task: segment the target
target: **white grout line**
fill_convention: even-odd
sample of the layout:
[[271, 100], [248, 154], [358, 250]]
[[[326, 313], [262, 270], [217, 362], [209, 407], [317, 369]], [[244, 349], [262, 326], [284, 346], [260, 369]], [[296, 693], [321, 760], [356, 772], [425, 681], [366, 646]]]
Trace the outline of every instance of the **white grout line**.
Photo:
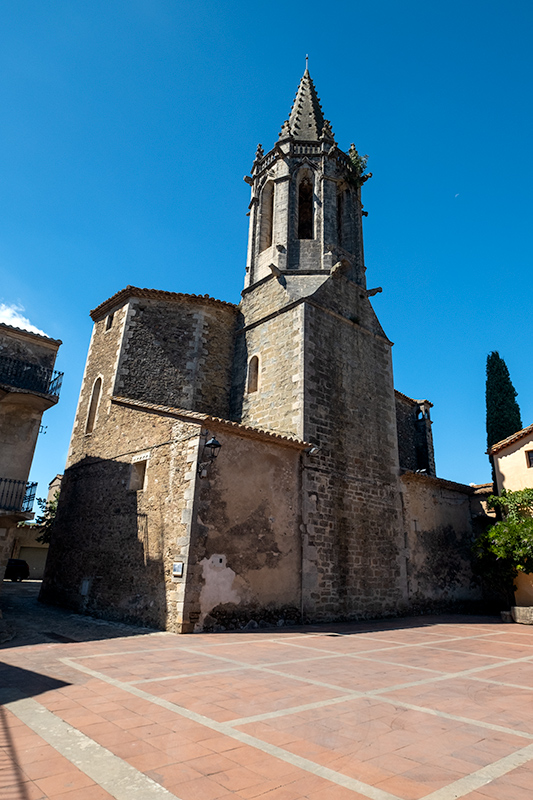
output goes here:
[[272, 756], [314, 775], [321, 777], [331, 782], [360, 793], [371, 800], [401, 800], [397, 796], [376, 787], [369, 785], [300, 756], [291, 753], [277, 746], [261, 740], [244, 732], [234, 729], [226, 723], [221, 723], [148, 693], [143, 690], [109, 677], [81, 664], [77, 664], [68, 658], [61, 658], [60, 661], [71, 667], [157, 705], [172, 711], [199, 724]]
[[[236, 729], [237, 725], [241, 726], [253, 722], [308, 710], [313, 710], [357, 699], [374, 699], [387, 704], [476, 727], [532, 740], [533, 734], [518, 730], [399, 701], [375, 693], [383, 691], [391, 691], [393, 687], [364, 693], [355, 691], [347, 693], [340, 697], [245, 718], [220, 723], [169, 701], [107, 676], [64, 657], [62, 662], [78, 670], [167, 709], [223, 734], [283, 760], [306, 771], [358, 792], [371, 800], [399, 800], [395, 796], [301, 757]], [[441, 794], [433, 793], [420, 800], [450, 800], [461, 797], [472, 791], [471, 784], [475, 788], [485, 784], [533, 758], [533, 743], [513, 754], [451, 784], [451, 793], [446, 793], [449, 787], [438, 790]], [[331, 688], [342, 688], [309, 680], [314, 685], [318, 684]], [[275, 671], [275, 675], [284, 675]]]
[[484, 767], [477, 771], [425, 796], [422, 800], [453, 800], [465, 796], [526, 763], [533, 758], [533, 744], [528, 746]]
[[[58, 717], [32, 698], [26, 698], [19, 690], [7, 688], [0, 691], [0, 699], [6, 709], [12, 713], [58, 752], [117, 800], [180, 800], [175, 795], [81, 732]], [[78, 795], [83, 798], [84, 789], [80, 789]]]

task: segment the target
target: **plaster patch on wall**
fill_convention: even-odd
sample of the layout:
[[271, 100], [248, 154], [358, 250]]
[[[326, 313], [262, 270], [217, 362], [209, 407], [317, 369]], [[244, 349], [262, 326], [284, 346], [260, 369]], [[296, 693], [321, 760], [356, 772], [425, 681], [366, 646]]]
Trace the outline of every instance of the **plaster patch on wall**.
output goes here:
[[213, 554], [209, 559], [205, 558], [200, 562], [202, 566], [202, 575], [204, 582], [200, 596], [201, 623], [213, 608], [220, 604], [230, 603], [237, 605], [241, 602], [241, 598], [233, 586], [236, 574], [226, 563], [226, 556], [222, 554]]

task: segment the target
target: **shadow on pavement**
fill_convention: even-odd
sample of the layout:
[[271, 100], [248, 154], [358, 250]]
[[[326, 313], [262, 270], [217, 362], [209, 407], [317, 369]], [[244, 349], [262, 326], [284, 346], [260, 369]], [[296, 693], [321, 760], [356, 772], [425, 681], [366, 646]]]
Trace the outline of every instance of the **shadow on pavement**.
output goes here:
[[4, 580], [0, 588], [0, 609], [3, 617], [2, 622], [7, 632], [5, 639], [0, 645], [0, 651], [10, 648], [39, 644], [83, 642], [143, 635], [157, 632], [153, 629], [102, 620], [75, 613], [69, 610], [43, 604], [37, 600], [42, 581], [26, 581], [19, 583]]
[[0, 662], [0, 795], [3, 800], [30, 800], [28, 779], [21, 767], [13, 734], [13, 718], [5, 707], [8, 703], [25, 698], [30, 698], [48, 691], [70, 685], [66, 682], [38, 673]]

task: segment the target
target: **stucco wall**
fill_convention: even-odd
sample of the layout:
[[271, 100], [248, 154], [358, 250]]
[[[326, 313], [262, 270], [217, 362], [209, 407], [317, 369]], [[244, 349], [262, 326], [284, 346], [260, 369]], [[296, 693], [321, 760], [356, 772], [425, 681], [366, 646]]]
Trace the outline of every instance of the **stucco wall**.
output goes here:
[[218, 459], [208, 471], [208, 476], [197, 481], [197, 503], [192, 526], [186, 607], [191, 621], [199, 629], [229, 629], [245, 624], [275, 624], [279, 621], [300, 621], [300, 580], [301, 558], [299, 522], [299, 451], [283, 445], [241, 436], [237, 433], [215, 430], [215, 435], [222, 445]]
[[525, 436], [518, 441], [505, 447], [494, 455], [495, 474], [499, 493], [504, 489], [514, 491], [525, 488], [533, 487], [533, 467], [529, 467], [526, 453], [533, 450], [533, 433]]
[[470, 554], [473, 536], [470, 507], [470, 488], [433, 478], [407, 473], [401, 478], [405, 533], [405, 550], [407, 562], [408, 596], [410, 606], [415, 610], [425, 611], [457, 603], [467, 603], [480, 599], [480, 591], [472, 576]]

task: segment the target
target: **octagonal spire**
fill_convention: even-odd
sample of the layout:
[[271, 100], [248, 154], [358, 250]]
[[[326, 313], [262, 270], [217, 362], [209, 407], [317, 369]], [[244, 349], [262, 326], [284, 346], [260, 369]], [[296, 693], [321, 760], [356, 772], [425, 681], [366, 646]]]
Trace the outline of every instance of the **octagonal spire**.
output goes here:
[[290, 133], [295, 139], [307, 141], [318, 141], [323, 131], [325, 121], [317, 93], [309, 72], [307, 66], [299, 85], [294, 103], [291, 110], [288, 125]]

